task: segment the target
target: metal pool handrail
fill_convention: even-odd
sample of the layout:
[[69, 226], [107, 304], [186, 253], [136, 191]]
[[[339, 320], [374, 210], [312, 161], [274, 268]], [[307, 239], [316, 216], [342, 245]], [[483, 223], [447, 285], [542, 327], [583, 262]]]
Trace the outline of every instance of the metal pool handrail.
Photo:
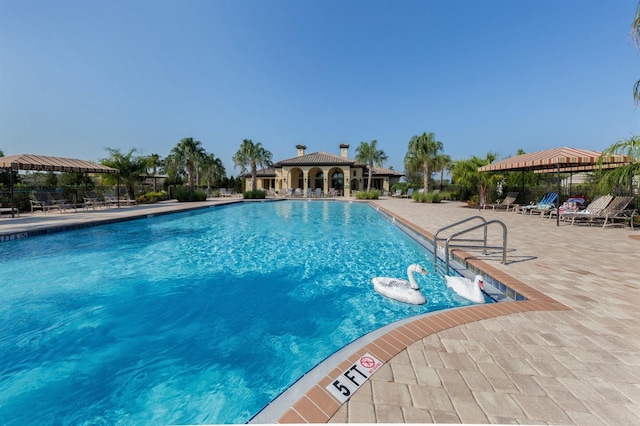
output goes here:
[[[445, 240], [438, 238], [438, 234], [442, 231], [475, 219], [480, 219], [483, 223], [462, 230], [451, 235], [446, 239], [445, 248], [445, 259], [446, 269], [445, 273], [449, 274], [449, 260], [450, 256], [449, 247], [482, 248], [485, 255], [488, 249], [502, 249], [503, 253], [502, 258], [502, 263], [506, 265], [507, 233], [506, 225], [502, 221], [496, 220], [487, 221], [483, 216], [473, 216], [447, 226], [438, 229], [434, 235], [434, 267], [437, 267], [437, 262], [438, 258], [437, 253], [439, 240]], [[502, 246], [487, 246], [487, 227], [494, 223], [499, 224], [503, 229]], [[455, 241], [466, 242], [482, 242], [482, 245], [454, 244], [450, 244], [453, 238], [481, 228], [484, 230], [483, 239], [458, 239]]]

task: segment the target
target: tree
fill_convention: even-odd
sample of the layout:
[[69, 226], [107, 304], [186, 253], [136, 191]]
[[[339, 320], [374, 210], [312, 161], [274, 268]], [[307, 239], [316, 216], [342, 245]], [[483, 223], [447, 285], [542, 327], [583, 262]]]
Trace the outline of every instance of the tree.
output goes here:
[[445, 171], [451, 171], [452, 164], [452, 160], [450, 156], [445, 154], [440, 154], [435, 157], [434, 164], [434, 169], [440, 173], [439, 187], [441, 191], [443, 187], [444, 175]]
[[255, 191], [257, 187], [257, 182], [256, 178], [257, 174], [257, 167], [266, 168], [272, 166], [272, 153], [264, 148], [260, 142], [255, 143], [249, 139], [244, 139], [240, 146], [239, 150], [232, 157], [235, 166], [241, 168], [241, 173], [245, 175], [248, 166], [250, 168], [252, 179], [252, 190]]
[[216, 156], [212, 153], [205, 155], [201, 164], [201, 171], [204, 175], [206, 179], [207, 185], [207, 190], [211, 191], [213, 182], [220, 182], [222, 178], [226, 176], [226, 171], [223, 164], [221, 159], [214, 157]]
[[[636, 47], [640, 49], [640, 4], [639, 2], [636, 12], [634, 20], [632, 24], [631, 35], [632, 38]], [[633, 92], [636, 105], [640, 104], [640, 80], [637, 80], [634, 86]]]
[[367, 191], [371, 191], [373, 168], [374, 166], [381, 167], [388, 158], [384, 151], [377, 149], [377, 140], [373, 139], [370, 144], [364, 141], [360, 143], [356, 150], [356, 160], [367, 165], [368, 167], [368, 176]]
[[489, 164], [497, 158], [496, 153], [488, 152], [485, 159], [474, 156], [467, 160], [460, 160], [455, 162], [452, 169], [452, 182], [471, 192], [473, 188], [477, 188], [479, 195], [479, 202], [481, 206], [486, 204], [487, 192], [488, 188], [495, 185], [504, 179], [503, 175], [491, 172], [479, 172], [478, 168]]
[[109, 153], [109, 157], [100, 161], [103, 165], [114, 168], [119, 169], [119, 175], [109, 174], [104, 174], [101, 179], [108, 184], [115, 185], [119, 179], [126, 189], [129, 198], [135, 199], [135, 184], [141, 180], [142, 174], [146, 172], [147, 166], [147, 158], [133, 155], [138, 151], [134, 148], [123, 154], [120, 149], [106, 148], [107, 152]]
[[187, 178], [187, 185], [191, 191], [194, 189], [194, 184], [196, 172], [198, 167], [206, 153], [200, 141], [194, 140], [191, 136], [180, 140], [178, 144], [172, 149], [166, 161], [177, 170], [186, 172]]
[[425, 193], [429, 192], [429, 181], [431, 172], [434, 168], [435, 159], [439, 151], [443, 151], [443, 143], [436, 140], [433, 131], [419, 136], [413, 136], [409, 142], [408, 151], [405, 157], [405, 168], [410, 171], [422, 170], [424, 174], [423, 179], [423, 184]]
[[617, 154], [626, 155], [628, 163], [604, 172], [602, 182], [610, 188], [618, 187], [622, 188], [628, 185], [629, 191], [629, 195], [633, 195], [633, 177], [640, 174], [640, 136], [632, 136], [631, 138], [615, 143], [603, 151], [599, 160], [600, 164], [610, 155]]
[[154, 192], [157, 191], [156, 182], [156, 177], [158, 168], [162, 166], [162, 162], [160, 154], [152, 154], [146, 157], [147, 167], [147, 174], [151, 168], [151, 173], [153, 177], [153, 188]]

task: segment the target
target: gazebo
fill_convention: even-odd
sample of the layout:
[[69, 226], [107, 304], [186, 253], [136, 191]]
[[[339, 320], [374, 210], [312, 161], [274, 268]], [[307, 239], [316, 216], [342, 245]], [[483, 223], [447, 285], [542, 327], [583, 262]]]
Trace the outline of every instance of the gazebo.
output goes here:
[[[495, 162], [479, 168], [478, 172], [507, 171], [533, 171], [537, 173], [557, 173], [557, 200], [560, 200], [560, 183], [561, 185], [560, 173], [598, 170], [601, 169], [610, 169], [624, 165], [628, 161], [626, 156], [617, 154], [605, 155], [598, 151], [578, 149], [574, 148], [562, 147], [525, 154], [519, 155]], [[557, 226], [559, 226], [559, 215], [557, 215]]]
[[[14, 191], [13, 172], [19, 170], [30, 170], [52, 172], [91, 173], [102, 173], [119, 174], [119, 170], [96, 163], [83, 160], [48, 156], [23, 154], [0, 157], [0, 168], [9, 170], [11, 201], [13, 208], [14, 202]], [[13, 209], [12, 211], [12, 217], [14, 217]]]

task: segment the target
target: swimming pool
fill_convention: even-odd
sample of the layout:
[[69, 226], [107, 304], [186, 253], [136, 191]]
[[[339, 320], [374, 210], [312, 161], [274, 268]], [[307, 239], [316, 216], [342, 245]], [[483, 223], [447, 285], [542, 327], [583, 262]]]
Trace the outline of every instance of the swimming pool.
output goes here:
[[432, 264], [431, 254], [368, 206], [356, 203], [287, 201], [275, 203], [250, 203], [152, 218], [0, 243], [0, 263], [5, 278], [0, 316], [4, 327], [0, 332], [0, 422], [6, 423], [105, 423], [110, 424], [169, 423], [237, 423], [246, 421], [308, 370], [335, 351], [368, 332], [398, 320], [425, 312], [466, 304], [452, 295], [437, 274], [417, 278], [429, 302], [422, 306], [408, 306], [382, 298], [372, 290], [372, 276], [405, 276], [408, 263]]

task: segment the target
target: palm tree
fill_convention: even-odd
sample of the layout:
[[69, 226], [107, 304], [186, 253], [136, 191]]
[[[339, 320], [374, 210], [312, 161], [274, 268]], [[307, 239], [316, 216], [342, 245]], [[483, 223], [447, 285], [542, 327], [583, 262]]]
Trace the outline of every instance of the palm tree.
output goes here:
[[610, 155], [617, 154], [626, 155], [628, 163], [605, 172], [602, 181], [610, 187], [623, 187], [628, 184], [629, 190], [629, 195], [633, 195], [633, 177], [640, 174], [640, 136], [633, 136], [626, 140], [619, 141], [603, 151], [599, 161], [601, 163]]
[[408, 170], [413, 171], [421, 170], [423, 173], [423, 186], [426, 194], [429, 190], [429, 181], [431, 172], [434, 167], [434, 163], [439, 151], [443, 151], [443, 143], [436, 140], [433, 131], [419, 136], [413, 136], [409, 142], [408, 151], [405, 157], [405, 166]]
[[147, 169], [151, 169], [151, 173], [153, 177], [153, 188], [154, 192], [157, 191], [156, 184], [156, 176], [158, 168], [162, 165], [161, 156], [158, 154], [152, 154], [147, 157]]
[[171, 166], [176, 168], [178, 171], [182, 170], [186, 171], [187, 177], [187, 186], [193, 191], [196, 170], [206, 153], [200, 141], [195, 140], [191, 137], [181, 139], [179, 143], [170, 151], [167, 161]]
[[201, 164], [201, 171], [204, 175], [206, 179], [207, 183], [207, 192], [211, 191], [213, 182], [218, 182], [222, 180], [222, 178], [226, 176], [226, 171], [222, 162], [221, 158], [216, 158], [213, 153], [209, 153], [203, 158], [203, 162]]
[[[638, 5], [633, 23], [632, 22], [631, 36], [637, 48], [640, 48], [640, 2]], [[634, 100], [637, 106], [640, 102], [640, 80], [637, 80], [634, 86], [633, 92], [634, 94]]]
[[389, 157], [383, 152], [385, 151], [377, 149], [377, 140], [373, 139], [370, 144], [364, 141], [360, 143], [356, 150], [356, 160], [367, 165], [368, 167], [368, 176], [367, 191], [371, 191], [373, 168], [374, 166], [382, 167], [384, 163]]
[[250, 167], [252, 179], [252, 190], [255, 191], [257, 187], [257, 182], [256, 178], [257, 172], [257, 167], [266, 168], [272, 166], [272, 153], [264, 148], [260, 142], [255, 143], [249, 139], [244, 139], [238, 151], [233, 155], [232, 159], [236, 167], [241, 167], [241, 173], [247, 173], [247, 167]]
[[488, 188], [495, 185], [504, 179], [503, 175], [497, 173], [487, 172], [479, 173], [478, 168], [489, 164], [497, 158], [496, 153], [488, 152], [485, 159], [474, 156], [467, 160], [460, 160], [455, 162], [452, 169], [452, 182], [456, 184], [470, 192], [476, 187], [479, 192], [479, 202], [480, 206], [486, 205], [487, 192]]
[[107, 174], [103, 175], [102, 179], [105, 183], [113, 185], [121, 181], [125, 187], [129, 198], [135, 199], [135, 184], [141, 180], [142, 174], [146, 172], [147, 166], [147, 162], [146, 158], [133, 156], [137, 152], [135, 148], [123, 154], [120, 149], [106, 148], [109, 154], [108, 158], [102, 160], [101, 163], [106, 166], [118, 169], [119, 175]]
[[451, 171], [452, 164], [452, 160], [450, 156], [445, 154], [440, 154], [435, 157], [434, 166], [435, 170], [440, 172], [440, 177], [439, 188], [441, 191], [443, 187], [444, 175], [445, 171]]

